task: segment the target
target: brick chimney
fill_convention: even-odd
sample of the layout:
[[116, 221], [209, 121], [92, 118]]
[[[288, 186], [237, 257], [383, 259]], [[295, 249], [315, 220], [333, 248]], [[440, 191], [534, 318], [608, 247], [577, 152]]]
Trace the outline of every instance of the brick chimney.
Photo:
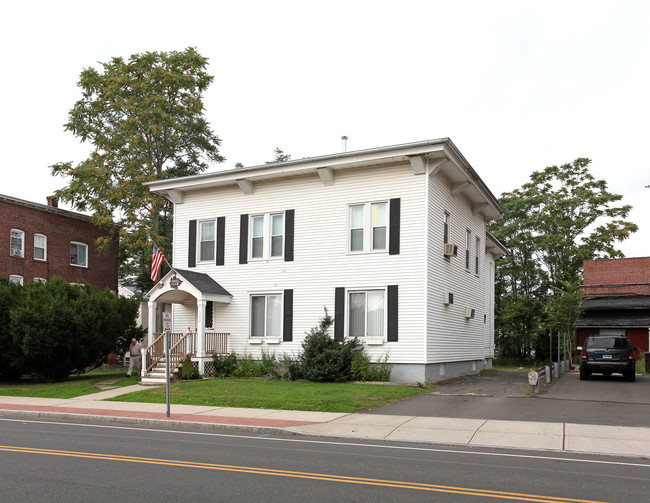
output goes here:
[[47, 205], [50, 207], [58, 208], [58, 199], [54, 196], [47, 196]]

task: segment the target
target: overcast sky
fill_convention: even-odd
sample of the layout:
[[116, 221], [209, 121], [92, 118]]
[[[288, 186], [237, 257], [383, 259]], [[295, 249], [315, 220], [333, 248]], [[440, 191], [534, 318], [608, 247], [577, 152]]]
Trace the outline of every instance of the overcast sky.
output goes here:
[[63, 129], [69, 111], [81, 95], [77, 83], [81, 70], [114, 57], [149, 51], [180, 51], [191, 45], [210, 61], [208, 70], [216, 79], [205, 95], [206, 117], [222, 141], [221, 152], [228, 160], [214, 169], [232, 168], [238, 161], [249, 167], [272, 159], [278, 146], [295, 159], [341, 152], [341, 135], [348, 135], [348, 151], [444, 137], [450, 137], [495, 195], [521, 187], [533, 171], [587, 157], [593, 160], [591, 172], [635, 208], [630, 217], [641, 229], [620, 247], [627, 256], [650, 256], [650, 163], [647, 154], [650, 114], [650, 2], [644, 1], [407, 1], [220, 1], [114, 0], [110, 2], [38, 1], [4, 3], [0, 32], [3, 66], [0, 91], [4, 102], [0, 137], [3, 161], [0, 193], [41, 203], [66, 181], [51, 176], [49, 166], [57, 161], [81, 161], [89, 150]]

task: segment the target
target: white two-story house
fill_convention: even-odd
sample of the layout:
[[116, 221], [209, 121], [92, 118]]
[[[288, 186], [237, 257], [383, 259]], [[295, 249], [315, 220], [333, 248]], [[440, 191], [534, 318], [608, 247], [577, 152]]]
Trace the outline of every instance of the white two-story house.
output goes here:
[[[489, 220], [501, 218], [504, 209], [450, 139], [439, 139], [158, 181], [148, 184], [151, 190], [168, 198], [174, 205], [173, 269], [149, 292], [150, 313], [155, 313], [157, 302], [171, 305], [166, 319], [173, 332], [197, 331], [192, 352], [202, 371], [209, 371], [211, 352], [218, 350], [258, 356], [263, 352], [298, 355], [304, 335], [320, 321], [325, 309], [335, 318], [332, 336], [338, 339], [358, 337], [374, 361], [388, 355], [394, 381], [432, 381], [490, 367], [494, 353], [494, 262], [506, 249], [485, 230]], [[153, 341], [154, 318], [149, 323], [149, 343]]]

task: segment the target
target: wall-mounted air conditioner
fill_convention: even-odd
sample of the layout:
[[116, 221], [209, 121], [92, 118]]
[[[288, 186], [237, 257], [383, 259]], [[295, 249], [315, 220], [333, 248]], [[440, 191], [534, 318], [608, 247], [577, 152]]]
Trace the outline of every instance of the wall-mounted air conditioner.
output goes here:
[[448, 243], [444, 243], [444, 253], [445, 257], [453, 257], [457, 256], [458, 248], [458, 246], [453, 244]]
[[454, 302], [454, 294], [451, 292], [443, 292], [443, 304], [447, 305], [455, 303]]
[[475, 316], [475, 309], [469, 308], [471, 307], [466, 307], [465, 313], [465, 317], [468, 319], [473, 319]]

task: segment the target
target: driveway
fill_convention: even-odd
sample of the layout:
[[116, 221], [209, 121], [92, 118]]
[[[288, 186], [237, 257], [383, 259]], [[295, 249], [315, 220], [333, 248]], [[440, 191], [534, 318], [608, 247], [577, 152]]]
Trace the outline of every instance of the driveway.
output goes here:
[[593, 376], [587, 381], [580, 381], [578, 372], [565, 374], [555, 381], [543, 392], [534, 396], [522, 396], [528, 388], [527, 371], [492, 371], [482, 375], [463, 376], [438, 383], [434, 392], [421, 395], [380, 408], [371, 410], [369, 414], [407, 415], [435, 417], [576, 423], [621, 426], [641, 426], [646, 427], [650, 425], [650, 376], [637, 376], [637, 382], [631, 383], [618, 376]]

